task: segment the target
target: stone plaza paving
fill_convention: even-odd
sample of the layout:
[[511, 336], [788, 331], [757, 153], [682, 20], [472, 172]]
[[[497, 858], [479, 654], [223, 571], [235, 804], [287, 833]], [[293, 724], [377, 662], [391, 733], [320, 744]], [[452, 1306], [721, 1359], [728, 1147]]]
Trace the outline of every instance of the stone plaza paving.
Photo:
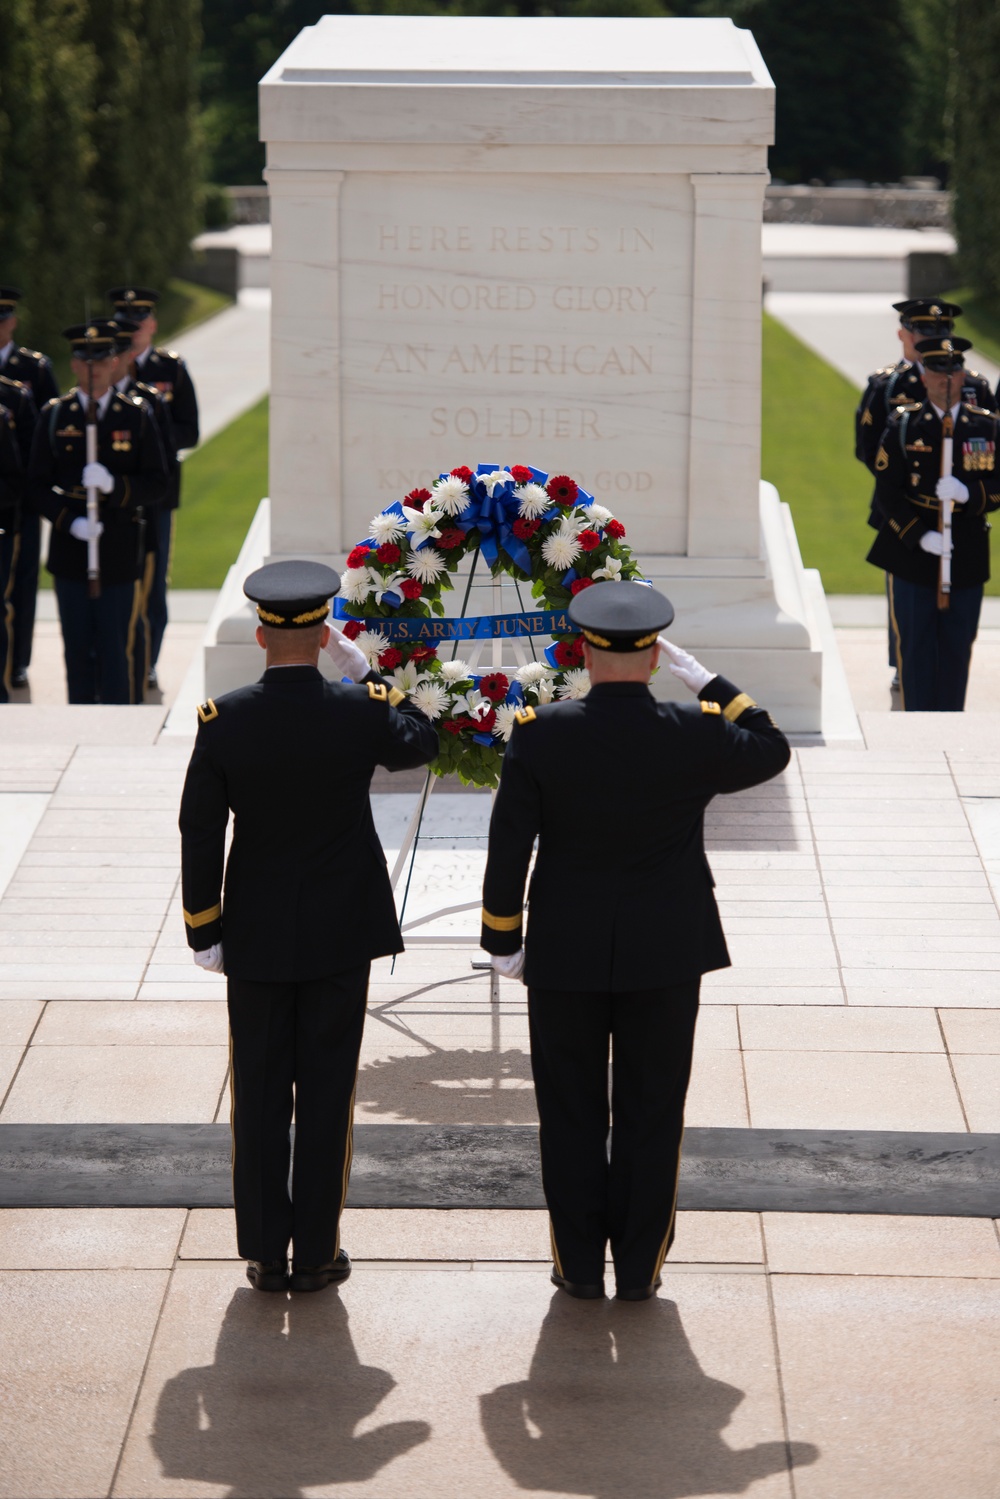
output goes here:
[[[656, 1499], [741, 1492], [792, 1499], [995, 1498], [999, 1490], [1000, 1238], [989, 1218], [769, 1212], [684, 1212], [658, 1299], [641, 1305], [571, 1303], [549, 1285], [546, 1215], [539, 1211], [347, 1209], [343, 1237], [357, 1268], [347, 1286], [308, 1298], [260, 1297], [245, 1285], [228, 1210], [175, 1208], [19, 1208], [0, 1211], [0, 1312], [5, 1418], [0, 1436], [0, 1494], [7, 1496], [337, 1495], [395, 1499], [529, 1495]], [[690, 1126], [962, 1132], [1000, 1132], [1000, 718], [983, 712], [960, 719], [862, 713], [865, 748], [800, 748], [779, 781], [713, 805], [708, 844], [735, 966], [706, 979], [688, 1116]], [[190, 964], [181, 926], [176, 811], [190, 740], [158, 737], [158, 710], [21, 709], [17, 743], [0, 739], [0, 1054], [3, 1124], [208, 1123], [229, 1118], [224, 983]], [[496, 1008], [469, 946], [418, 947], [375, 966], [358, 1089], [359, 1123], [529, 1126], [535, 1120], [523, 988], [504, 981]], [[477, 897], [489, 796], [441, 791], [431, 799], [407, 915]], [[379, 788], [374, 803], [386, 846], [397, 846], [415, 794]], [[588, 891], [573, 891], [566, 940], [586, 941]], [[430, 933], [473, 929], [474, 914], [431, 926]], [[600, 816], [642, 814], [636, 803], [598, 809]]]

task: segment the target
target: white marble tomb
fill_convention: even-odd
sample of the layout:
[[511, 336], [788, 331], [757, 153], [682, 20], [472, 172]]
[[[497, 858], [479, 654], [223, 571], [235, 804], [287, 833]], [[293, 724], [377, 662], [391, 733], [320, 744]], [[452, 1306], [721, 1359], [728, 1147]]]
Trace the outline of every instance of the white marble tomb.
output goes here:
[[[760, 481], [761, 208], [775, 91], [752, 36], [726, 20], [328, 16], [301, 33], [260, 84], [260, 108], [272, 212], [271, 555], [343, 559], [375, 511], [458, 463], [523, 462], [572, 474], [621, 517], [648, 574], [677, 602], [677, 637], [768, 705], [789, 729], [819, 730], [822, 664], [815, 586], [803, 572], [787, 511]], [[237, 603], [207, 656], [207, 688], [220, 690], [257, 672], [260, 658], [246, 650], [252, 618]]]

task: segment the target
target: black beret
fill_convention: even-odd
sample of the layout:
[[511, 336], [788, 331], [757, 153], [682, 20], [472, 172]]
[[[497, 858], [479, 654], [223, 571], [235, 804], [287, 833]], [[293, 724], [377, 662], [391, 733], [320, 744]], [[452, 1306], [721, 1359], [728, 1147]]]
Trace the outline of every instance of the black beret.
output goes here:
[[290, 560], [267, 564], [250, 574], [243, 584], [244, 594], [257, 604], [257, 613], [262, 623], [276, 628], [287, 629], [306, 628], [323, 622], [328, 614], [330, 599], [338, 593], [341, 583], [340, 575], [333, 569], [323, 564], [307, 561]]
[[674, 609], [669, 600], [655, 589], [642, 583], [605, 581], [581, 591], [571, 601], [568, 612], [570, 618], [590, 644], [598, 649], [622, 653], [652, 646], [660, 632], [669, 626], [674, 617]]

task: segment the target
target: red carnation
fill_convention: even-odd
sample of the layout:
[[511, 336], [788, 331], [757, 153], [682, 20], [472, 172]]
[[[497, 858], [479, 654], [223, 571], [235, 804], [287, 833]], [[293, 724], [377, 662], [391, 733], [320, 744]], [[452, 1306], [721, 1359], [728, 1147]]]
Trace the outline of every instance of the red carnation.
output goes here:
[[554, 653], [558, 667], [567, 668], [582, 666], [583, 661], [583, 654], [580, 636], [570, 641], [558, 641], [555, 645]]
[[562, 475], [551, 478], [546, 486], [546, 491], [554, 502], [560, 506], [568, 507], [576, 503], [579, 492], [577, 484], [570, 477]]
[[365, 630], [366, 624], [364, 620], [351, 619], [345, 622], [342, 632], [349, 640], [355, 640], [359, 634]]
[[586, 552], [590, 552], [596, 549], [600, 544], [601, 539], [598, 533], [591, 529], [586, 529], [579, 534], [578, 541], [582, 549]]
[[470, 720], [470, 725], [475, 732], [492, 733], [496, 723], [496, 713], [493, 708], [486, 714], [474, 721]]
[[479, 686], [480, 695], [493, 702], [502, 702], [507, 695], [510, 685], [509, 679], [501, 673], [491, 673], [482, 677]]
[[378, 663], [380, 670], [392, 670], [401, 664], [403, 659], [401, 650], [396, 647], [392, 646], [381, 653], [378, 658]]
[[442, 531], [441, 535], [436, 540], [437, 547], [442, 550], [452, 550], [462, 545], [465, 540], [464, 533], [456, 528]]
[[347, 558], [347, 568], [353, 568], [363, 566], [372, 549], [364, 545], [357, 545], [350, 553]]
[[436, 659], [437, 651], [436, 647], [424, 646], [417, 645], [410, 654], [410, 660], [414, 662], [418, 662]]
[[423, 590], [422, 586], [416, 579], [405, 579], [400, 585], [400, 591], [404, 598], [411, 600], [416, 600], [421, 597]]
[[415, 509], [421, 510], [425, 502], [431, 498], [431, 492], [425, 488], [416, 488], [405, 496], [404, 503]]
[[532, 481], [532, 472], [530, 468], [522, 465], [513, 465], [510, 470], [511, 475], [517, 485], [524, 485]]
[[612, 519], [607, 523], [605, 528], [608, 535], [615, 540], [623, 539], [626, 534], [626, 530], [623, 524], [616, 519]]
[[515, 537], [525, 541], [531, 539], [539, 529], [541, 522], [537, 519], [531, 520], [524, 518], [519, 518], [514, 522], [512, 527]]
[[594, 581], [592, 578], [581, 577], [576, 579], [571, 583], [570, 590], [574, 596], [593, 585]]
[[395, 564], [400, 561], [401, 554], [399, 546], [394, 543], [385, 543], [378, 548], [375, 555], [379, 563], [384, 565]]
[[465, 466], [460, 466], [450, 470], [450, 476], [458, 478], [468, 485], [474, 477], [472, 470]]
[[439, 726], [451, 734], [456, 736], [461, 733], [463, 725], [462, 721], [457, 719], [447, 719]]

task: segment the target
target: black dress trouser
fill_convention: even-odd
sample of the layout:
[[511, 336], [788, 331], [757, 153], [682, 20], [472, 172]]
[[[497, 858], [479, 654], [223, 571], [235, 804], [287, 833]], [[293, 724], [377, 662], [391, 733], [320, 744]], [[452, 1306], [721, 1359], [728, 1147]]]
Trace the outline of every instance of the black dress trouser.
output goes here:
[[[654, 1283], [673, 1238], [684, 1106], [690, 1071], [701, 980], [657, 989], [620, 993], [528, 990], [532, 1066], [539, 1117], [543, 1185], [551, 1220], [553, 1253], [557, 1271], [573, 1283], [594, 1284], [604, 1279], [606, 1244], [610, 1242], [618, 1289], [636, 1289]], [[608, 1080], [609, 1051], [613, 1062], [610, 1110]], [[612, 1122], [610, 1161], [607, 1136]]]
[[[352, 1155], [354, 1093], [365, 1017], [370, 963], [324, 979], [305, 982], [266, 983], [228, 977], [228, 997], [232, 1066], [233, 1184], [239, 1252], [242, 1258], [269, 1261], [283, 1258], [291, 1240], [299, 1266], [319, 1266], [334, 1260], [339, 1250], [339, 1220], [346, 1196]], [[289, 1194], [290, 1132], [294, 1102], [295, 1146]]]

